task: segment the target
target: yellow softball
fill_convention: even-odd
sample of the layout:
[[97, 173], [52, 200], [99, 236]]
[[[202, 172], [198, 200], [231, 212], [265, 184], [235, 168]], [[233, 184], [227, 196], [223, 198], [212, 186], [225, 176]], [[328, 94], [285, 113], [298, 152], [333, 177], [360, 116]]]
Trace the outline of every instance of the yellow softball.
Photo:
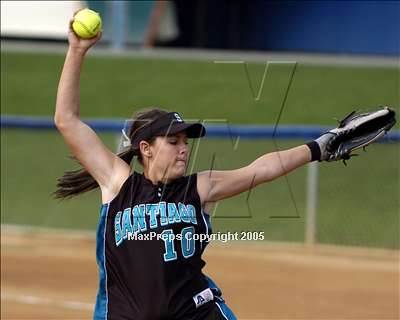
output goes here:
[[100, 15], [96, 12], [87, 8], [81, 10], [74, 16], [74, 20], [72, 24], [72, 28], [76, 35], [81, 38], [86, 39], [92, 38], [96, 36], [101, 29], [102, 25], [102, 21]]

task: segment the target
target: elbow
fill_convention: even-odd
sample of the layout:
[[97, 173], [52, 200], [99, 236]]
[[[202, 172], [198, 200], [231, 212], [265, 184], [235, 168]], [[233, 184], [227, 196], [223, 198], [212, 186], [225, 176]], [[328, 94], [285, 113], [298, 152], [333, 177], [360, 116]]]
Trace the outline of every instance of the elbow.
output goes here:
[[62, 122], [62, 120], [60, 116], [56, 113], [54, 116], [54, 125], [57, 127], [55, 128], [59, 128], [61, 126]]
[[72, 126], [74, 122], [78, 121], [79, 119], [78, 117], [71, 115], [67, 115], [61, 114], [56, 112], [54, 116], [54, 123], [56, 127], [59, 131], [63, 131], [67, 129]]
[[61, 116], [57, 114], [54, 117], [54, 124], [56, 128], [60, 131], [65, 127], [65, 121], [62, 116]]

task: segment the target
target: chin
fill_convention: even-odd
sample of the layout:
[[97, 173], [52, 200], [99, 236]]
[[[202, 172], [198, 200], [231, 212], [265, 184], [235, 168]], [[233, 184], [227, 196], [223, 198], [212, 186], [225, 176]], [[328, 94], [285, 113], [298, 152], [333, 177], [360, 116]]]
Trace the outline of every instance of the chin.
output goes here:
[[185, 175], [186, 171], [186, 166], [182, 166], [177, 168], [176, 167], [175, 173], [177, 178], [181, 177], [181, 176]]

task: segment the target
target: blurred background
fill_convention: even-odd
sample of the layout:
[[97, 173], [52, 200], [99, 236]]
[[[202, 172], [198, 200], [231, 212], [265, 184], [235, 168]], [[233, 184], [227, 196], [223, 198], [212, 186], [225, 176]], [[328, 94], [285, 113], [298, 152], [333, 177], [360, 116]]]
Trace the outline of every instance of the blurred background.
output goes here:
[[[1, 1], [1, 221], [3, 230], [10, 228], [81, 231], [95, 231], [101, 199], [97, 190], [66, 202], [52, 199], [57, 179], [66, 171], [79, 167], [68, 158], [69, 152], [53, 125], [56, 91], [67, 47], [68, 21], [76, 10], [87, 7], [99, 12], [103, 20], [103, 36], [99, 44], [90, 51], [83, 68], [81, 84], [81, 117], [94, 127], [105, 143], [113, 150], [117, 151], [124, 122], [137, 110], [152, 105], [180, 112], [187, 119], [201, 119], [207, 124], [208, 137], [192, 145], [196, 155], [191, 158], [189, 172], [210, 169], [231, 169], [246, 165], [264, 153], [296, 146], [316, 137], [353, 110], [368, 111], [387, 104], [398, 112], [400, 103], [400, 4], [396, 1], [246, 1], [176, 0], [172, 1]], [[390, 135], [346, 163], [314, 163], [278, 180], [256, 188], [250, 192], [219, 203], [212, 214], [214, 231], [264, 231], [267, 242], [317, 246], [337, 246], [342, 254], [348, 247], [394, 253], [398, 269], [400, 174], [399, 126], [395, 125]], [[393, 319], [398, 317], [398, 272], [392, 277], [383, 304], [368, 310], [362, 301], [353, 313], [327, 311], [328, 304], [321, 304], [321, 314], [314, 318], [378, 318]], [[299, 314], [274, 313], [274, 318], [312, 318], [312, 307]], [[241, 312], [249, 318], [267, 319], [266, 313]], [[374, 293], [369, 290], [366, 301], [374, 300]]]
[[287, 51], [344, 54], [352, 54], [399, 55], [399, 9], [396, 1], [300, 1], [265, 1], [261, 0], [245, 1], [220, 0], [216, 2], [211, 0], [174, 0], [170, 1], [2, 1], [2, 38], [27, 38], [59, 40], [65, 39], [65, 21], [70, 17], [70, 13], [82, 7], [89, 7], [101, 14], [104, 24], [103, 42], [124, 47], [171, 47], [249, 50]]

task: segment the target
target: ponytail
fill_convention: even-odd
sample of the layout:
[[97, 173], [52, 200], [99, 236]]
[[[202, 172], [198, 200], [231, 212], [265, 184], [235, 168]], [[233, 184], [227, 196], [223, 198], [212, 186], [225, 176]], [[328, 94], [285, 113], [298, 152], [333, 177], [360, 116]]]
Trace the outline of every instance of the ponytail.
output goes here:
[[[53, 194], [54, 198], [59, 199], [68, 199], [78, 195], [95, 189], [99, 187], [98, 183], [95, 180], [86, 169], [82, 168], [81, 169], [69, 171], [66, 171], [63, 176], [57, 179], [56, 191]], [[129, 150], [116, 154], [129, 165], [130, 165], [135, 153], [133, 150]], [[73, 156], [72, 158], [76, 160]]]
[[[68, 199], [78, 195], [98, 188], [100, 186], [85, 168], [82, 168], [77, 170], [66, 171], [63, 176], [57, 179], [56, 190], [53, 194], [54, 198], [59, 199]], [[150, 109], [145, 109], [138, 112], [133, 117], [134, 121], [129, 130], [128, 137], [132, 142], [136, 132], [144, 126], [151, 124], [151, 121], [167, 113], [167, 111], [157, 108], [148, 108]], [[130, 166], [134, 156], [137, 155], [139, 163], [143, 165], [142, 156], [139, 150], [134, 150], [131, 145], [129, 149], [116, 154]], [[156, 137], [152, 137], [147, 139], [149, 143], [152, 143]], [[76, 160], [73, 156], [72, 158]]]

